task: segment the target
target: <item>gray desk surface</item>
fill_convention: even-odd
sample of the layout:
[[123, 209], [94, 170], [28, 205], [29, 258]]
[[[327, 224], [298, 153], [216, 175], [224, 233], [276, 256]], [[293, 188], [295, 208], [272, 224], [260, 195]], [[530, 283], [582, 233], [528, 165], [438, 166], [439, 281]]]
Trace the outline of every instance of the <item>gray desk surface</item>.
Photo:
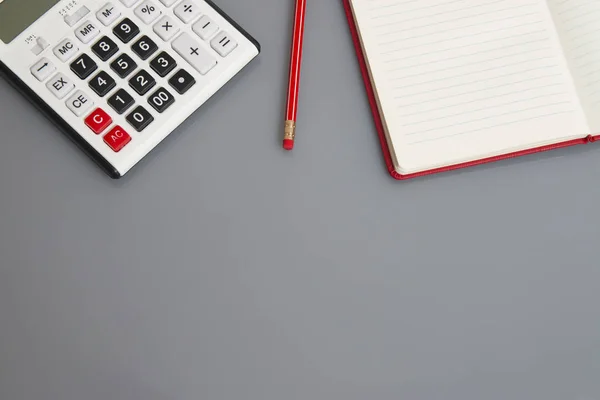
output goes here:
[[[185, 124], [180, 131], [128, 177], [117, 182], [108, 179], [4, 81], [0, 81], [0, 397], [9, 400], [318, 399], [600, 400], [600, 276], [598, 244], [600, 237], [600, 148], [588, 146], [405, 183], [394, 182], [385, 172], [340, 2], [336, 0], [309, 1], [298, 145], [293, 155], [280, 150], [282, 118], [292, 0], [222, 0], [218, 3], [263, 43], [262, 57]], [[239, 117], [225, 118], [225, 109]]]

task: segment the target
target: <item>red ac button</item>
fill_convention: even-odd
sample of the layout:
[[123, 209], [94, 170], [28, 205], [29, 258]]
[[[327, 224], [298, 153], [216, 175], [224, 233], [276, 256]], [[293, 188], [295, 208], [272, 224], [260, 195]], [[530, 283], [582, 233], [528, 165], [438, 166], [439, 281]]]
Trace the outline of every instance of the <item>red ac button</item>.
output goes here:
[[131, 141], [131, 136], [119, 126], [115, 126], [111, 131], [104, 136], [104, 141], [113, 151], [118, 152], [126, 145]]
[[94, 133], [99, 134], [107, 128], [112, 122], [112, 118], [105, 112], [102, 109], [98, 108], [85, 119], [85, 123]]

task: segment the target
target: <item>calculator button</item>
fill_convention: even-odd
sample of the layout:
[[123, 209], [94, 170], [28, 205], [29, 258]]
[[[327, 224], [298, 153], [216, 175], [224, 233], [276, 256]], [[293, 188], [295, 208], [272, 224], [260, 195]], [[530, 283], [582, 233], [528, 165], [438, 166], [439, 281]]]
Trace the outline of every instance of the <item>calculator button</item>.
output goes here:
[[161, 88], [148, 97], [148, 102], [153, 108], [160, 113], [162, 113], [168, 108], [175, 102], [175, 98], [164, 88]]
[[109, 127], [112, 122], [112, 119], [106, 112], [99, 108], [98, 108], [84, 120], [85, 123], [94, 133], [99, 134]]
[[115, 42], [105, 36], [100, 39], [97, 43], [92, 46], [92, 50], [102, 61], [106, 61], [110, 59], [113, 55], [117, 53], [119, 49]]
[[132, 51], [136, 54], [143, 60], [148, 59], [152, 54], [158, 50], [158, 45], [148, 37], [144, 35], [142, 38], [132, 45]]
[[95, 104], [83, 91], [79, 90], [66, 101], [66, 105], [76, 116], [80, 117]]
[[105, 142], [114, 152], [118, 152], [124, 148], [131, 140], [131, 136], [127, 132], [117, 125], [111, 130], [103, 138]]
[[126, 91], [124, 89], [120, 89], [107, 100], [108, 104], [120, 115], [121, 115], [131, 107], [135, 102], [134, 98]]
[[57, 68], [46, 58], [42, 58], [35, 64], [30, 68], [32, 75], [39, 81], [43, 81], [49, 77]]
[[139, 27], [128, 18], [124, 18], [113, 30], [113, 32], [123, 43], [129, 43], [140, 31]]
[[178, 33], [180, 29], [175, 21], [171, 17], [167, 16], [163, 16], [153, 27], [154, 32], [163, 40], [168, 41], [174, 37]]
[[194, 24], [192, 28], [194, 32], [204, 40], [207, 40], [211, 37], [218, 31], [219, 27], [211, 18], [206, 15], [204, 15]]
[[54, 77], [50, 79], [46, 86], [58, 99], [62, 99], [69, 93], [73, 90], [75, 86], [73, 82], [70, 81], [66, 76], [61, 73], [57, 73]]
[[75, 34], [78, 39], [82, 42], [87, 44], [98, 35], [100, 31], [97, 25], [89, 20], [82, 25], [76, 29]]
[[174, 10], [175, 15], [182, 21], [187, 24], [193, 20], [200, 15], [200, 9], [196, 3], [190, 0], [185, 0], [179, 4]]
[[225, 57], [231, 53], [238, 45], [236, 41], [231, 37], [231, 35], [224, 31], [221, 31], [211, 42], [211, 47], [218, 53], [223, 57]]
[[120, 0], [121, 3], [127, 7], [130, 7], [137, 3], [140, 0]]
[[109, 74], [104, 71], [100, 71], [96, 76], [93, 77], [89, 83], [89, 85], [92, 89], [98, 96], [103, 97], [111, 91], [116, 85], [115, 81]]
[[183, 94], [187, 92], [195, 83], [195, 79], [185, 70], [182, 69], [175, 73], [169, 81], [169, 83], [179, 94]]
[[72, 58], [79, 50], [78, 46], [70, 39], [65, 39], [57, 46], [53, 49], [53, 53], [63, 62], [65, 62]]
[[156, 82], [154, 78], [150, 74], [144, 70], [140, 70], [129, 80], [129, 84], [139, 95], [143, 95], [147, 93], [151, 88], [155, 86]]
[[176, 3], [179, 0], [160, 0], [160, 1], [164, 6], [169, 7]]
[[173, 49], [199, 72], [203, 75], [207, 74], [209, 71], [217, 65], [217, 60], [199, 43], [186, 33], [182, 33], [172, 44]]
[[141, 106], [138, 106], [133, 112], [126, 117], [126, 120], [133, 126], [136, 131], [140, 132], [144, 130], [154, 119], [150, 113], [145, 109]]
[[107, 26], [114, 22], [122, 13], [111, 3], [106, 3], [96, 14], [96, 18], [105, 26]]
[[87, 54], [83, 54], [77, 57], [75, 61], [71, 63], [70, 67], [73, 72], [81, 79], [86, 79], [97, 69], [97, 65]]
[[39, 36], [36, 40], [36, 44], [31, 49], [31, 50], [36, 56], [41, 54], [48, 46], [49, 48], [49, 44], [44, 38], [40, 37]]
[[164, 77], [170, 73], [177, 65], [175, 60], [169, 55], [165, 52], [161, 52], [157, 57], [153, 59], [150, 63], [151, 68], [161, 77]]
[[111, 69], [115, 71], [120, 78], [125, 78], [134, 71], [137, 67], [136, 63], [128, 54], [122, 54], [116, 58], [110, 65]]
[[72, 14], [64, 17], [64, 20], [70, 28], [71, 27], [75, 25], [75, 24], [81, 20], [90, 12], [88, 8], [84, 6], [79, 9], [79, 10]]
[[151, 0], [146, 0], [140, 4], [134, 11], [135, 15], [143, 21], [146, 25], [150, 24], [156, 20], [162, 13], [158, 8]]

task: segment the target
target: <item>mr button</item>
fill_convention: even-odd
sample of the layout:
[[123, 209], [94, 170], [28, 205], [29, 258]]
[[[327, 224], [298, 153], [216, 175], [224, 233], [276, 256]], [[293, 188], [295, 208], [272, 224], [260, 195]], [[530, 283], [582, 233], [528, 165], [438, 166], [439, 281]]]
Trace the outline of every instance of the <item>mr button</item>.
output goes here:
[[96, 25], [89, 20], [82, 25], [76, 29], [75, 34], [80, 41], [87, 44], [98, 35], [100, 31]]
[[78, 90], [75, 94], [68, 99], [66, 103], [67, 107], [78, 117], [82, 115], [94, 105], [94, 103], [82, 90]]

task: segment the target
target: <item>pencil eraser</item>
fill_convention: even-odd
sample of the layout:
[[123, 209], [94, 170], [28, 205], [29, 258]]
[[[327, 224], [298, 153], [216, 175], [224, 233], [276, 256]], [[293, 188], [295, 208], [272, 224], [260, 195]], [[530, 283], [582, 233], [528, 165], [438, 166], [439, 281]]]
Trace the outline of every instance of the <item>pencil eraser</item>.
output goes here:
[[283, 148], [286, 150], [290, 151], [293, 149], [294, 145], [294, 141], [289, 139], [284, 139], [283, 144]]

